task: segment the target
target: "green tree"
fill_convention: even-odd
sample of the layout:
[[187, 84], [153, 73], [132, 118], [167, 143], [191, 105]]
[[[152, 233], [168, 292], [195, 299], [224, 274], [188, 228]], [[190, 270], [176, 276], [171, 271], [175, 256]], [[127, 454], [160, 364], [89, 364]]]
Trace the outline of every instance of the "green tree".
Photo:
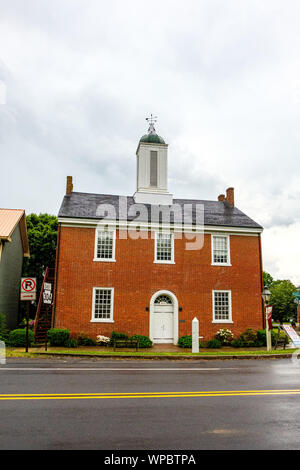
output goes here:
[[45, 271], [47, 267], [54, 267], [55, 265], [58, 220], [56, 216], [47, 214], [42, 214], [38, 215], [34, 214], [29, 214], [27, 217], [27, 225], [30, 253], [30, 258], [25, 258], [23, 266], [23, 277], [28, 276], [37, 277], [37, 288], [40, 289]]
[[264, 287], [268, 288], [272, 285], [273, 281], [274, 281], [272, 276], [268, 273], [264, 271], [263, 274]]
[[270, 304], [273, 305], [273, 316], [274, 320], [279, 322], [288, 321], [292, 318], [296, 320], [297, 311], [296, 309], [296, 305], [294, 301], [295, 297], [291, 294], [296, 291], [296, 287], [288, 280], [277, 280], [272, 283], [269, 288], [271, 293]]

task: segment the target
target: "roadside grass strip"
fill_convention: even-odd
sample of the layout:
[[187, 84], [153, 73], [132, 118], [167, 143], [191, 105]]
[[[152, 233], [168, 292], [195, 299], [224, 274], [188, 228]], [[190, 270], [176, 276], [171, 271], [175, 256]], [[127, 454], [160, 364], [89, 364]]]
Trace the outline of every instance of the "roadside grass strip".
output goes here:
[[232, 391], [206, 391], [184, 392], [146, 392], [106, 393], [81, 393], [59, 394], [58, 393], [52, 394], [0, 394], [0, 401], [11, 400], [62, 400], [95, 399], [108, 399], [153, 398], [184, 398], [189, 397], [193, 398], [198, 397], [216, 397], [249, 396], [261, 396], [284, 395], [300, 395], [300, 389], [289, 389], [283, 390], [250, 390], [242, 391], [244, 390]]
[[138, 351], [129, 351], [97, 350], [83, 347], [76, 350], [72, 349], [57, 349], [49, 347], [47, 351], [36, 348], [31, 348], [27, 354], [22, 348], [14, 349], [6, 348], [6, 357], [41, 357], [65, 355], [68, 356], [113, 357], [126, 357], [147, 358], [164, 357], [201, 358], [217, 356], [227, 357], [248, 356], [258, 356], [265, 357], [269, 356], [292, 355], [297, 349], [290, 349], [274, 350], [268, 351], [264, 349], [260, 350], [254, 349], [255, 350], [249, 349], [239, 350], [238, 348], [234, 349], [219, 350], [204, 350], [197, 353], [192, 353], [191, 350], [179, 351], [146, 351], [142, 350]]

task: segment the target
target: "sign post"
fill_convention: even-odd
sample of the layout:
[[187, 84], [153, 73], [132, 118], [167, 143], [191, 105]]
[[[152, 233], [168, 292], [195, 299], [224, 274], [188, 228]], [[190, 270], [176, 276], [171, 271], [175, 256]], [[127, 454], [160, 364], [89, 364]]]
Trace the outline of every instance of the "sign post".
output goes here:
[[[52, 302], [52, 294], [51, 290], [52, 288], [52, 284], [50, 283], [44, 283], [43, 299], [43, 303], [46, 304], [46, 324], [47, 326], [49, 307], [51, 306]], [[45, 341], [45, 351], [47, 351], [47, 332], [46, 330]]]
[[29, 321], [30, 307], [30, 303], [32, 300], [36, 300], [36, 278], [27, 277], [25, 278], [21, 278], [21, 285], [20, 300], [25, 301], [27, 301], [26, 308], [26, 344], [25, 351], [28, 352], [28, 343], [29, 343], [28, 339]]
[[27, 301], [26, 308], [26, 347], [25, 351], [28, 352], [28, 348], [29, 344], [28, 338], [29, 332], [28, 334], [29, 327], [29, 323], [30, 305], [30, 301]]
[[197, 318], [195, 317], [192, 321], [192, 353], [199, 353], [199, 322]]
[[272, 322], [272, 316], [273, 306], [271, 305], [266, 307], [266, 326], [267, 344], [267, 350], [270, 351], [272, 346], [271, 335], [271, 330], [273, 329]]

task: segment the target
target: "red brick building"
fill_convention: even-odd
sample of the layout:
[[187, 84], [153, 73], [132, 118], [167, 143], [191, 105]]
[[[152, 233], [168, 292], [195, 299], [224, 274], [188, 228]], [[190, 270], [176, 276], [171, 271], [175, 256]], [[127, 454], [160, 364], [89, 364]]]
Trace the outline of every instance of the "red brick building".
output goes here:
[[99, 334], [109, 336], [113, 330], [126, 333], [147, 335], [156, 343], [177, 343], [178, 337], [191, 333], [193, 317], [197, 317], [199, 321], [199, 333], [206, 340], [211, 339], [220, 328], [229, 328], [236, 336], [247, 328], [259, 329], [263, 327], [261, 238], [262, 227], [234, 206], [234, 188], [228, 188], [225, 195], [220, 195], [216, 201], [174, 199], [167, 189], [167, 157], [168, 147], [150, 122], [148, 133], [141, 138], [137, 150], [137, 189], [133, 197], [73, 192], [72, 177], [67, 177], [67, 189], [59, 213], [59, 226], [53, 312], [53, 326], [60, 328], [68, 328], [73, 333], [84, 332], [94, 338]]

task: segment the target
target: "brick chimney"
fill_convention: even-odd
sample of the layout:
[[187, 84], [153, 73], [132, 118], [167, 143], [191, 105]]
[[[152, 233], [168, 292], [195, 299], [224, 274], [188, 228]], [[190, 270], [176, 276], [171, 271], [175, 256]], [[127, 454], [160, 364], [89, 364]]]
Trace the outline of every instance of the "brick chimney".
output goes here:
[[226, 189], [226, 197], [225, 199], [229, 205], [234, 206], [234, 188], [232, 187]]
[[66, 195], [70, 195], [73, 190], [72, 176], [67, 176], [66, 189]]
[[220, 194], [218, 197], [218, 201], [222, 201], [225, 200], [225, 195], [224, 194]]

